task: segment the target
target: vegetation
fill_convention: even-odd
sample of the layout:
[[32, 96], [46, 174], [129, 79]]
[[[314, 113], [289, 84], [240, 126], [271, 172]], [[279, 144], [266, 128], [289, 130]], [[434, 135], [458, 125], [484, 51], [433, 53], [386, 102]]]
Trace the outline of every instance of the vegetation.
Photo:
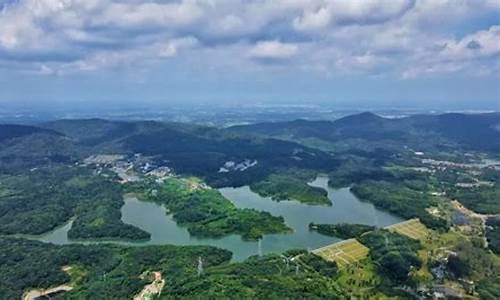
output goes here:
[[[67, 298], [84, 299], [120, 299], [129, 298], [138, 293], [147, 282], [139, 276], [146, 271], [159, 271], [169, 280], [162, 293], [162, 298], [251, 298], [255, 299], [284, 298], [337, 298], [338, 294], [331, 280], [338, 273], [335, 263], [327, 262], [315, 255], [302, 252], [292, 251], [283, 255], [254, 256], [241, 263], [228, 264], [231, 254], [227, 251], [211, 247], [197, 246], [187, 247], [165, 246], [127, 247], [108, 245], [75, 245], [59, 246], [20, 239], [0, 238], [0, 299], [19, 299], [24, 291], [34, 288], [47, 288], [66, 283], [71, 284], [74, 289], [62, 295]], [[197, 269], [199, 256], [202, 260], [203, 267], [201, 275]], [[67, 273], [62, 270], [66, 265], [77, 271]], [[298, 258], [291, 261], [292, 257], [299, 254]]]
[[[336, 161], [328, 154], [290, 142], [268, 139], [260, 139], [245, 137], [236, 137], [221, 135], [222, 133], [211, 132], [212, 136], [181, 132], [166, 129], [161, 131], [128, 137], [125, 141], [125, 147], [133, 151], [156, 156], [163, 161], [168, 160], [170, 166], [180, 173], [194, 175], [202, 178], [213, 187], [232, 186], [238, 186], [254, 183], [264, 179], [275, 170], [292, 167], [304, 169], [325, 170], [332, 168], [336, 165]], [[257, 161], [256, 165], [244, 170], [232, 170], [228, 172], [218, 172], [228, 162], [240, 163], [246, 160]]]
[[311, 223], [309, 226], [310, 230], [315, 230], [320, 233], [329, 236], [338, 237], [344, 239], [356, 238], [360, 237], [364, 233], [375, 230], [375, 226], [372, 226], [360, 224], [349, 224], [345, 223], [337, 224], [320, 224]]
[[[0, 299], [16, 299], [27, 289], [50, 287], [68, 282], [75, 288], [63, 296], [75, 299], [130, 299], [149, 282], [139, 276], [146, 271], [162, 271], [168, 283], [162, 293], [162, 298], [347, 298], [353, 296], [379, 298], [396, 293], [397, 288], [422, 285], [431, 289], [437, 281], [461, 290], [459, 278], [475, 281], [477, 294], [484, 299], [499, 299], [499, 218], [489, 217], [485, 231], [481, 223], [464, 214], [464, 222], [447, 232], [448, 219], [453, 212], [447, 198], [456, 199], [470, 209], [482, 214], [498, 214], [500, 210], [498, 179], [500, 173], [493, 168], [445, 165], [432, 167], [423, 162], [422, 157], [466, 163], [472, 158], [458, 153], [477, 151], [499, 153], [498, 114], [422, 116], [391, 120], [366, 113], [331, 122], [296, 121], [221, 129], [181, 124], [150, 122], [121, 122], [98, 120], [74, 120], [51, 122], [40, 127], [0, 125]], [[266, 234], [290, 231], [281, 217], [250, 209], [238, 209], [217, 191], [206, 186], [203, 181], [215, 187], [248, 185], [259, 194], [279, 200], [293, 199], [310, 204], [329, 204], [326, 192], [306, 184], [319, 172], [328, 173], [331, 187], [352, 186], [352, 191], [361, 199], [406, 218], [419, 218], [426, 226], [437, 230], [419, 242], [397, 234], [363, 225], [337, 224], [311, 224], [311, 228], [325, 234], [346, 238], [355, 237], [370, 249], [369, 258], [355, 263], [338, 266], [304, 251], [290, 251], [281, 255], [256, 256], [239, 263], [229, 264], [231, 254], [227, 251], [209, 247], [150, 246], [133, 248], [108, 244], [59, 246], [3, 236], [14, 234], [40, 234], [74, 219], [69, 238], [111, 238], [146, 239], [150, 234], [121, 221], [120, 210], [123, 192], [134, 192], [142, 199], [163, 204], [179, 224], [186, 227], [192, 235], [218, 237], [236, 233], [245, 239], [256, 240]], [[169, 167], [182, 177], [169, 178], [163, 184], [149, 180], [120, 186], [109, 171], [99, 173], [75, 163], [90, 155], [99, 153], [132, 155], [137, 152], [150, 156], [155, 165]], [[221, 169], [228, 161], [237, 164], [248, 160], [257, 163], [246, 169]], [[440, 279], [434, 267], [444, 267], [444, 279]], [[203, 260], [203, 271], [197, 274], [198, 257]], [[483, 231], [491, 251], [484, 248]], [[461, 187], [456, 183], [469, 183], [472, 187]], [[204, 179], [185, 178], [192, 175]]]
[[287, 263], [283, 256], [291, 258], [290, 254], [285, 253], [284, 256], [272, 255], [251, 257], [243, 262], [215, 267], [205, 271], [202, 276], [188, 278], [168, 289], [162, 296], [166, 299], [177, 297], [190, 299], [200, 297], [211, 299], [224, 299], [228, 298], [237, 299], [318, 299], [334, 299], [339, 297], [339, 293], [332, 283], [331, 279], [336, 273], [335, 263], [328, 263], [319, 257], [312, 254], [304, 254], [293, 261]]
[[358, 155], [345, 155], [342, 160], [339, 167], [333, 170], [329, 174], [329, 185], [335, 188], [339, 188], [344, 187], [370, 179], [385, 180], [393, 179], [392, 174], [382, 168], [385, 163], [386, 158], [386, 151], [379, 149], [373, 152], [351, 151]]
[[472, 115], [452, 113], [435, 116], [427, 115], [418, 115], [397, 119], [383, 118], [368, 112], [349, 116], [331, 122], [327, 121], [314, 121], [298, 120], [289, 122], [265, 123], [250, 125], [238, 126], [228, 129], [233, 132], [259, 134], [266, 136], [299, 141], [308, 145], [314, 145], [321, 144], [324, 149], [328, 147], [335, 150], [352, 149], [373, 150], [377, 148], [382, 148], [396, 150], [401, 150], [407, 147], [417, 148], [423, 151], [435, 151], [445, 149], [454, 149], [461, 148], [497, 153], [500, 148], [500, 132], [494, 128], [499, 122], [500, 115], [497, 113]]
[[227, 199], [223, 197], [219, 191], [209, 188], [195, 178], [186, 179], [170, 178], [160, 185], [152, 182], [148, 182], [129, 185], [128, 190], [139, 194], [144, 200], [154, 201], [165, 206], [179, 224], [187, 227], [190, 234], [197, 236], [220, 237], [233, 233], [240, 234], [244, 239], [253, 240], [261, 239], [264, 234], [290, 232], [289, 228], [285, 225], [283, 217], [276, 217], [267, 212], [263, 212], [252, 209], [238, 209]]
[[479, 213], [486, 214], [500, 214], [500, 186], [496, 185], [496, 186], [488, 187], [490, 186], [485, 186], [469, 188], [454, 188], [448, 191], [450, 198], [459, 200], [463, 205], [472, 210]]
[[[233, 134], [225, 130], [186, 124], [166, 123], [145, 121], [129, 122], [110, 121], [95, 119], [87, 120], [64, 120], [51, 122], [41, 125], [49, 130], [33, 127], [29, 128], [31, 134], [20, 133], [16, 135], [2, 135], [0, 142], [0, 171], [5, 170], [13, 173], [19, 168], [31, 168], [62, 161], [62, 163], [73, 162], [97, 153], [108, 153], [130, 155], [138, 153], [154, 157], [156, 163], [161, 165], [168, 161], [169, 166], [180, 174], [201, 177], [213, 187], [246, 185], [262, 180], [277, 170], [291, 168], [318, 170], [326, 172], [337, 165], [337, 161], [324, 152], [292, 142], [273, 139], [252, 137], [245, 134]], [[228, 172], [218, 172], [228, 162], [240, 163], [246, 160], [257, 161], [255, 165], [244, 170], [232, 170]]]
[[[125, 247], [110, 245], [74, 245], [58, 246], [20, 239], [0, 238], [0, 299], [19, 299], [24, 291], [34, 288], [47, 288], [70, 282], [74, 286], [73, 290], [64, 295], [69, 298], [78, 299], [120, 299], [131, 298], [141, 290], [147, 282], [140, 278], [140, 274], [150, 270], [162, 272], [169, 279], [169, 285], [175, 285], [183, 282], [186, 277], [193, 278], [197, 271], [198, 258], [201, 257], [206, 268], [228, 262], [232, 254], [226, 250], [203, 246], [182, 247], [170, 246]], [[65, 266], [70, 266], [80, 270], [78, 278], [71, 277], [61, 269]]]
[[30, 135], [42, 133], [48, 134], [59, 135], [57, 132], [36, 127], [31, 126], [19, 125], [8, 125], [0, 124], [0, 142], [11, 139], [25, 136]]
[[490, 277], [497, 277], [499, 274], [500, 261], [494, 255], [490, 254], [488, 250], [483, 248], [469, 240], [464, 240], [457, 243], [453, 248], [453, 250], [456, 254], [456, 258], [452, 268], [454, 275], [460, 278], [469, 278], [474, 280], [483, 279]]
[[90, 170], [78, 167], [44, 167], [15, 176], [5, 174], [1, 178], [1, 187], [9, 192], [5, 192], [0, 197], [0, 234], [41, 234], [63, 224], [75, 215], [76, 218], [68, 235], [72, 239], [101, 238], [143, 239], [149, 238], [149, 233], [121, 221], [120, 209], [123, 204], [121, 186], [100, 176], [95, 176]]
[[[500, 274], [500, 257], [491, 253], [488, 249], [484, 248], [484, 240], [477, 234], [476, 230], [481, 228], [481, 223], [470, 223], [473, 230], [461, 231], [458, 226], [446, 233], [431, 231], [427, 239], [420, 241], [424, 248], [419, 251], [419, 256], [424, 263], [421, 269], [413, 273], [413, 279], [419, 284], [426, 284], [431, 287], [436, 284], [443, 285], [466, 298], [470, 295], [477, 296], [479, 295], [481, 299], [497, 299], [491, 296], [495, 294], [496, 283]], [[469, 283], [475, 284], [475, 289]]]
[[310, 172], [299, 170], [288, 170], [268, 176], [265, 180], [250, 185], [251, 190], [264, 197], [270, 197], [274, 200], [296, 200], [300, 202], [315, 205], [331, 205], [331, 201], [329, 200], [327, 191], [321, 188], [311, 186], [306, 182], [313, 180], [316, 174], [314, 172]]
[[107, 238], [115, 238], [137, 240], [150, 239], [150, 234], [134, 226], [122, 222], [120, 209], [123, 205], [123, 192], [121, 186], [115, 182], [102, 181], [98, 179], [94, 182], [95, 175], [92, 180], [84, 183], [79, 179], [77, 184], [84, 190], [87, 196], [82, 199], [75, 210], [76, 217], [67, 236], [72, 239]]
[[406, 218], [419, 218], [422, 223], [428, 227], [436, 229], [447, 229], [448, 225], [446, 220], [431, 215], [426, 209], [437, 205], [436, 199], [428, 194], [414, 190], [400, 184], [384, 181], [366, 181], [362, 183], [354, 185], [351, 190], [354, 194], [362, 200], [368, 201], [372, 203], [376, 206]]
[[482, 299], [487, 300], [491, 300], [500, 299], [500, 275], [495, 276], [497, 277], [487, 278], [484, 279], [478, 282], [477, 291], [481, 298]]
[[488, 247], [495, 253], [499, 255], [500, 255], [500, 217], [496, 216], [498, 217], [491, 217], [487, 219], [486, 225], [487, 227], [486, 232], [486, 236], [488, 243]]
[[370, 249], [369, 254], [371, 258], [377, 265], [377, 270], [382, 277], [388, 279], [390, 284], [408, 282], [410, 271], [415, 269], [419, 269], [422, 263], [416, 252], [422, 247], [418, 242], [402, 235], [384, 230], [376, 230], [368, 233], [359, 237], [359, 241]]

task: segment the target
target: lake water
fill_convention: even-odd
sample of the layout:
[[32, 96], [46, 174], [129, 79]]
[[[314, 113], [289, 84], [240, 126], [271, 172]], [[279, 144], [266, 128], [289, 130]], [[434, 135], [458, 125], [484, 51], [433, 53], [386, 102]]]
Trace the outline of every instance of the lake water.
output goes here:
[[[254, 208], [283, 216], [287, 225], [293, 229], [294, 233], [266, 235], [260, 242], [243, 241], [239, 235], [231, 235], [219, 239], [191, 237], [186, 228], [177, 225], [171, 215], [167, 215], [164, 207], [154, 203], [140, 201], [132, 197], [125, 197], [125, 204], [122, 208], [122, 220], [126, 223], [134, 225], [151, 233], [151, 240], [144, 242], [113, 242], [128, 245], [159, 245], [163, 244], [186, 245], [210, 245], [227, 249], [233, 252], [233, 259], [237, 261], [243, 260], [249, 256], [261, 253], [280, 252], [293, 248], [314, 249], [338, 241], [338, 239], [321, 235], [316, 232], [307, 230], [309, 222], [322, 223], [358, 223], [382, 227], [396, 223], [401, 222], [403, 219], [375, 208], [372, 204], [358, 200], [347, 188], [335, 189], [328, 187], [326, 177], [319, 177], [310, 185], [325, 188], [328, 192], [328, 197], [333, 202], [333, 206], [312, 206], [293, 201], [284, 201], [278, 202], [260, 196], [250, 190], [248, 186], [236, 188], [223, 188], [219, 191], [239, 208]], [[67, 238], [67, 232], [71, 227], [72, 220], [67, 224], [37, 238], [38, 240], [60, 244], [72, 243]]]

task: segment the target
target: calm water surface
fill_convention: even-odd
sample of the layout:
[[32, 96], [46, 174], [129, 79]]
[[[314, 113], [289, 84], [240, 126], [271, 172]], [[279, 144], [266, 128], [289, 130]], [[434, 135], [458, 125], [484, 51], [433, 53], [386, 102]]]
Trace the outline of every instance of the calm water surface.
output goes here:
[[[277, 234], [267, 235], [259, 242], [244, 241], [237, 235], [232, 235], [219, 239], [206, 238], [202, 239], [191, 237], [186, 228], [177, 225], [171, 215], [167, 215], [164, 207], [154, 203], [140, 201], [132, 197], [125, 197], [125, 204], [122, 208], [122, 220], [126, 223], [134, 225], [151, 233], [151, 240], [144, 242], [112, 242], [127, 245], [159, 245], [163, 244], [186, 245], [210, 245], [227, 249], [233, 252], [233, 258], [238, 261], [259, 253], [282, 252], [292, 248], [314, 249], [339, 240], [335, 238], [327, 237], [307, 229], [310, 222], [321, 223], [359, 223], [381, 227], [403, 221], [398, 217], [377, 209], [370, 203], [359, 201], [347, 188], [335, 189], [328, 187], [326, 177], [319, 177], [310, 185], [325, 188], [328, 192], [328, 197], [333, 202], [333, 206], [312, 206], [293, 201], [284, 201], [278, 202], [260, 196], [250, 190], [248, 186], [237, 188], [223, 188], [219, 191], [239, 208], [254, 208], [283, 216], [288, 226], [295, 231], [289, 234]], [[61, 245], [73, 242], [67, 239], [67, 231], [71, 228], [72, 220], [64, 225], [36, 239]]]

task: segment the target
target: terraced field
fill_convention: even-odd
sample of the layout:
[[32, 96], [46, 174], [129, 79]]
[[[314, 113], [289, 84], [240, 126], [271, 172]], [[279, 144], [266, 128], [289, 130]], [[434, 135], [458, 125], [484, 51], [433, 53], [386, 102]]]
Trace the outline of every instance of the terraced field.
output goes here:
[[386, 227], [387, 230], [396, 232], [403, 235], [407, 236], [413, 239], [420, 240], [425, 240], [429, 233], [426, 227], [417, 219], [412, 219], [407, 221], [399, 223]]
[[[314, 250], [313, 252], [327, 260], [336, 262], [340, 268], [344, 268], [348, 265], [353, 264], [367, 257], [369, 252], [369, 249], [355, 239], [349, 239]], [[417, 240], [425, 240], [429, 233], [427, 228], [417, 219], [412, 219], [403, 222], [388, 226], [384, 229], [398, 233]]]
[[340, 268], [344, 268], [348, 265], [355, 263], [367, 257], [369, 249], [360, 243], [355, 239], [349, 239], [340, 242], [317, 249], [312, 252], [322, 257], [326, 260], [331, 261], [335, 261]]

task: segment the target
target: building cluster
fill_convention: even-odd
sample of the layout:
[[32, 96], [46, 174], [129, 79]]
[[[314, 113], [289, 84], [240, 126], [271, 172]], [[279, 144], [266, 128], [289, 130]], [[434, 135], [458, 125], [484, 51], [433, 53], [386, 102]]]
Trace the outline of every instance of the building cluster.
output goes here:
[[83, 164], [87, 166], [93, 166], [95, 169], [97, 174], [109, 175], [104, 172], [108, 169], [117, 175], [122, 183], [133, 182], [141, 180], [141, 175], [155, 177], [157, 181], [161, 181], [173, 175], [173, 170], [166, 166], [158, 166], [154, 163], [152, 158], [138, 154], [131, 156], [104, 154], [100, 154], [96, 155], [93, 155], [83, 160]]
[[246, 159], [241, 162], [237, 163], [233, 161], [228, 161], [219, 169], [219, 173], [226, 173], [230, 172], [239, 171], [241, 172], [253, 167], [257, 165], [259, 161], [255, 160]]

